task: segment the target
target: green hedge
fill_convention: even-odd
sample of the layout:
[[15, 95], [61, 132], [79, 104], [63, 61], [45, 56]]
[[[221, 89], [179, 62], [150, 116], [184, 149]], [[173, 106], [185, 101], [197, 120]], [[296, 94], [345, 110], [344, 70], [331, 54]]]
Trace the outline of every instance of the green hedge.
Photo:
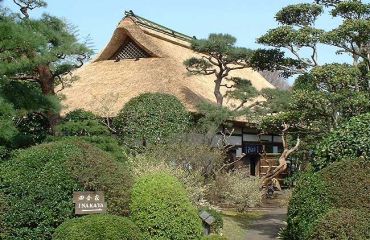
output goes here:
[[203, 231], [201, 222], [196, 209], [192, 206], [190, 201], [187, 196], [184, 188], [181, 184], [175, 177], [161, 173], [157, 173], [141, 177], [134, 186], [132, 192], [131, 212], [133, 220], [137, 225], [146, 235], [146, 239], [174, 239], [179, 240], [196, 239], [200, 239]]
[[288, 225], [283, 234], [284, 238], [289, 240], [302, 239], [308, 239], [313, 230], [314, 223], [332, 209], [341, 208], [346, 208], [367, 211], [370, 204], [370, 200], [367, 186], [370, 178], [370, 161], [361, 159], [357, 160], [345, 160], [337, 162], [318, 172], [305, 174], [298, 182], [297, 186], [294, 190], [288, 209]]
[[366, 239], [370, 239], [370, 213], [365, 211], [361, 211], [353, 209], [341, 208], [338, 209], [330, 210], [314, 224], [311, 235], [310, 234], [310, 239], [321, 240], [329, 240], [333, 239], [338, 240], [358, 239], [359, 240]]
[[353, 159], [362, 156], [370, 158], [370, 113], [360, 115], [352, 118], [330, 134], [320, 142], [315, 152], [316, 155], [314, 161], [312, 163], [316, 170], [322, 169], [331, 163], [337, 161], [347, 158], [347, 159], [352, 158]]
[[122, 215], [126, 214], [128, 209], [129, 196], [132, 179], [128, 168], [116, 161], [108, 154], [82, 141], [60, 141], [57, 142], [39, 145], [25, 150], [18, 151], [12, 158], [1, 165], [0, 172], [0, 193], [4, 193], [8, 206], [7, 213], [4, 218], [4, 222], [11, 231], [10, 237], [16, 239], [50, 239], [56, 227], [67, 219], [74, 217], [74, 206], [71, 199], [74, 190], [97, 190], [104, 191], [107, 199], [109, 212]]
[[73, 219], [68, 220], [59, 226], [56, 230], [53, 236], [53, 240], [142, 240], [143, 237], [139, 229], [132, 221], [127, 218], [111, 215], [91, 215], [84, 217]]
[[74, 111], [68, 112], [64, 118], [64, 122], [75, 121], [96, 120], [99, 118], [95, 115], [95, 114], [89, 111], [87, 111], [83, 109], [75, 109]]
[[120, 145], [118, 140], [116, 137], [112, 136], [66, 136], [64, 137], [50, 137], [46, 140], [49, 142], [62, 141], [84, 141], [104, 151], [109, 153], [116, 159], [120, 162], [124, 163], [127, 162], [127, 153], [126, 155], [127, 150]]
[[91, 112], [85, 111], [81, 109], [78, 109], [68, 113], [60, 124], [56, 127], [56, 131], [57, 135], [64, 136], [87, 136], [106, 135], [110, 135], [110, 131], [107, 126], [102, 123], [97, 116], [96, 116]]
[[158, 93], [144, 93], [132, 99], [127, 103], [125, 105], [114, 120], [113, 124], [118, 131], [121, 139], [131, 146], [142, 146], [143, 139], [149, 144], [160, 142], [163, 142], [177, 134], [182, 133], [185, 131], [189, 124], [189, 115], [182, 103], [174, 96], [168, 94]]

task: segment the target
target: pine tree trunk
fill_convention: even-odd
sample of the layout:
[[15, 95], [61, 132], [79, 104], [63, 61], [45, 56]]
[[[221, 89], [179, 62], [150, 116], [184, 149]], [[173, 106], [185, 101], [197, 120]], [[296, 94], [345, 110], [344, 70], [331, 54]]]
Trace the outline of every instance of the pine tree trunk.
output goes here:
[[[37, 69], [39, 75], [39, 79], [38, 81], [40, 85], [43, 94], [47, 96], [48, 95], [55, 95], [54, 84], [54, 77], [51, 71], [50, 70], [49, 66], [45, 65], [40, 65]], [[46, 114], [48, 118], [50, 130], [51, 133], [54, 133], [55, 126], [57, 125], [60, 119], [60, 114], [50, 110], [46, 112]]]
[[222, 79], [219, 79], [215, 80], [215, 83], [214, 94], [216, 98], [217, 104], [218, 106], [222, 106], [223, 104], [223, 96], [220, 91], [221, 85], [221, 83]]

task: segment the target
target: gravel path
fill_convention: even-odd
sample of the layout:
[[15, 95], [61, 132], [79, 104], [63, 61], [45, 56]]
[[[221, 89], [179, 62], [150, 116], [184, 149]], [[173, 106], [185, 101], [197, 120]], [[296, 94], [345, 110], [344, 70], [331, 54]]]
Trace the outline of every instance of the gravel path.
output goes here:
[[279, 230], [285, 226], [285, 222], [286, 218], [287, 210], [286, 208], [270, 208], [272, 209], [267, 209], [266, 213], [262, 217], [248, 225], [248, 229], [247, 234], [245, 240], [268, 240], [277, 239]]

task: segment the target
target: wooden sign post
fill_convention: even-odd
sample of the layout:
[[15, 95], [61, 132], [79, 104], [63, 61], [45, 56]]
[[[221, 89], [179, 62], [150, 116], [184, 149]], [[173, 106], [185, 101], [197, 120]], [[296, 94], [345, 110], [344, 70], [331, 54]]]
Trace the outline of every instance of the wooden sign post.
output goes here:
[[75, 214], [77, 215], [94, 214], [101, 213], [105, 213], [107, 208], [107, 204], [104, 200], [104, 196], [103, 192], [99, 191], [95, 192], [74, 192], [73, 195], [73, 203], [75, 203]]

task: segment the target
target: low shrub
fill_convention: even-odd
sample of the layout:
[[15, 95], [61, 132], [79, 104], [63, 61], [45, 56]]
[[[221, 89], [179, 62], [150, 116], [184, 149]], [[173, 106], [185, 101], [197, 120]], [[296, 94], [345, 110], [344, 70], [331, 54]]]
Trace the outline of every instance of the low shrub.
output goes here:
[[110, 131], [108, 127], [103, 124], [99, 119], [99, 118], [92, 113], [81, 109], [77, 109], [67, 114], [61, 123], [55, 128], [57, 135], [62, 136], [91, 136], [106, 135], [110, 135]]
[[154, 157], [152, 158], [160, 159], [168, 163], [173, 164], [185, 168], [189, 171], [196, 171], [206, 178], [213, 176], [214, 172], [221, 168], [226, 157], [224, 152], [219, 149], [210, 147], [209, 145], [201, 144], [195, 144], [186, 139], [180, 139], [172, 141], [171, 143], [157, 145], [154, 147], [148, 149], [147, 155]]
[[341, 126], [336, 130], [328, 134], [320, 143], [315, 151], [316, 155], [312, 164], [317, 171], [329, 165], [330, 163], [344, 159], [355, 159], [361, 156], [366, 158], [370, 158], [370, 113], [366, 113], [352, 118]]
[[127, 150], [120, 145], [117, 139], [113, 136], [67, 136], [65, 137], [51, 137], [47, 139], [48, 142], [63, 141], [84, 141], [104, 151], [109, 153], [116, 159], [120, 162], [125, 163], [127, 162], [127, 156], [126, 152], [128, 152]]
[[110, 133], [109, 129], [103, 125], [100, 121], [96, 120], [86, 120], [82, 121], [73, 121], [65, 122], [60, 124], [56, 127], [56, 131], [58, 135], [67, 136], [83, 136], [104, 135], [109, 135]]
[[93, 120], [97, 120], [98, 118], [95, 114], [89, 111], [87, 111], [83, 109], [75, 109], [74, 111], [68, 112], [64, 118], [64, 122], [77, 121]]
[[0, 192], [0, 239], [6, 239], [8, 232], [7, 226], [5, 222], [5, 215], [8, 210], [7, 202], [4, 194]]
[[130, 189], [132, 179], [129, 170], [123, 165], [116, 161], [108, 154], [82, 141], [61, 141], [52, 143], [44, 144], [16, 152], [12, 158], [1, 165], [0, 172], [0, 192], [5, 195], [8, 206], [7, 214], [5, 214], [4, 221], [11, 231], [11, 237], [15, 239], [50, 239], [56, 227], [67, 219], [74, 217], [73, 212], [74, 206], [71, 200], [74, 191], [95, 190], [104, 191], [108, 204], [108, 211], [117, 214], [123, 215], [127, 213]]
[[321, 240], [327, 240], [334, 239], [338, 240], [359, 239], [370, 239], [370, 212], [356, 210], [354, 209], [338, 208], [340, 209], [334, 209], [329, 211], [324, 215], [317, 221], [315, 223], [311, 232], [310, 239]]
[[288, 209], [288, 225], [283, 234], [285, 238], [293, 240], [298, 239], [308, 239], [313, 230], [313, 227], [317, 219], [319, 219], [332, 209], [345, 208], [363, 211], [368, 211], [368, 206], [370, 206], [370, 200], [367, 188], [370, 175], [370, 161], [362, 159], [356, 160], [344, 160], [334, 163], [320, 171], [307, 173], [299, 180], [297, 185], [293, 192]]
[[260, 204], [262, 200], [263, 194], [260, 188], [261, 185], [260, 178], [247, 176], [244, 172], [238, 170], [233, 172], [224, 173], [217, 175], [215, 181], [211, 185], [209, 189], [208, 196], [210, 201], [215, 204], [224, 204], [236, 207], [238, 211], [242, 212], [243, 211], [250, 207], [254, 207]]
[[177, 134], [182, 134], [188, 127], [190, 118], [188, 113], [180, 101], [174, 96], [162, 93], [144, 93], [126, 103], [113, 122], [115, 129], [117, 129], [120, 137], [125, 143], [132, 147], [137, 146], [142, 147], [144, 142], [149, 145], [165, 141]]
[[91, 215], [83, 217], [72, 219], [66, 221], [58, 227], [53, 235], [53, 240], [120, 240], [142, 240], [143, 238], [139, 229], [132, 221], [127, 218], [111, 215]]
[[134, 185], [132, 192], [132, 199], [130, 207], [132, 219], [137, 225], [146, 235], [145, 239], [200, 239], [203, 231], [202, 224], [196, 209], [192, 205], [182, 184], [174, 177], [170, 175], [162, 173], [156, 173], [141, 177]]
[[151, 173], [165, 173], [174, 176], [182, 183], [186, 190], [187, 194], [189, 198], [195, 205], [199, 206], [203, 205], [207, 203], [205, 197], [208, 186], [209, 185], [205, 184], [204, 178], [200, 172], [196, 170], [191, 170], [186, 169], [181, 165], [172, 164], [163, 160], [159, 160], [150, 156], [147, 154], [143, 155], [140, 155], [130, 158], [131, 168], [133, 169], [133, 173], [136, 179], [138, 179], [142, 176]]

